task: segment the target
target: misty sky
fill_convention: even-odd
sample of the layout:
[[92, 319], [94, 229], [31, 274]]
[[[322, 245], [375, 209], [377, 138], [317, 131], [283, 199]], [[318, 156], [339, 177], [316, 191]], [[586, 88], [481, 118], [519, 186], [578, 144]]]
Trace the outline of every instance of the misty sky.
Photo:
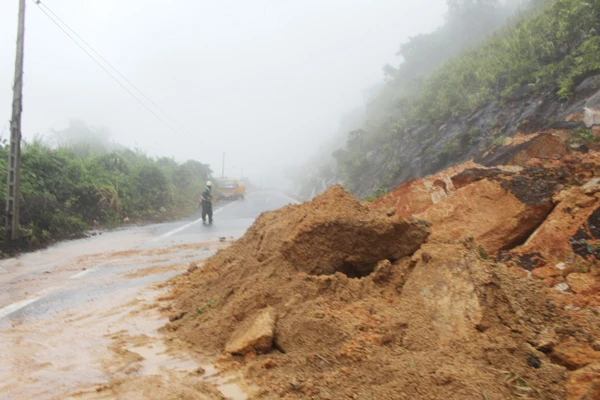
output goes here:
[[[383, 64], [399, 62], [396, 52], [401, 42], [419, 33], [432, 31], [441, 24], [446, 11], [445, 0], [194, 0], [41, 0], [131, 81], [189, 132], [172, 123], [183, 135], [173, 133], [125, 92], [39, 10], [32, 0], [27, 0], [23, 133], [25, 139], [65, 127], [69, 119], [81, 119], [92, 126], [109, 128], [113, 141], [129, 146], [137, 146], [153, 155], [173, 156], [179, 160], [193, 159], [208, 163], [220, 176], [222, 152], [226, 152], [226, 175], [239, 176], [241, 170], [256, 181], [279, 175], [285, 165], [301, 163], [314, 153], [320, 143], [335, 133], [342, 114], [362, 103], [361, 90], [381, 81]], [[10, 119], [18, 0], [2, 0], [0, 6], [0, 103], [0, 133], [7, 138]]]

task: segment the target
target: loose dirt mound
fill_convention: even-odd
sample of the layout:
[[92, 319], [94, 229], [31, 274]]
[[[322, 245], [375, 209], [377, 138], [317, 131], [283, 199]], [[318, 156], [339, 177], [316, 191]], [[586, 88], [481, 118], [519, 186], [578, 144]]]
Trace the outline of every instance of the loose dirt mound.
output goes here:
[[[425, 245], [429, 232], [426, 223], [385, 214], [357, 201], [337, 185], [309, 203], [263, 214], [240, 241], [209, 259], [205, 266], [175, 281], [173, 313], [178, 316], [164, 328], [203, 354], [221, 355], [224, 365], [241, 370], [260, 387], [255, 398], [374, 399], [506, 399], [518, 396], [539, 399], [566, 399], [569, 370], [573, 365], [590, 367], [569, 382], [571, 393], [590, 391], [590, 378], [596, 371], [593, 344], [599, 333], [591, 328], [600, 322], [598, 315], [562, 311], [547, 295], [548, 288], [512, 273], [506, 266], [485, 260], [473, 238], [454, 240], [442, 237]], [[554, 354], [555, 345], [569, 341], [575, 350]], [[569, 357], [583, 353], [586, 358], [573, 361]]]
[[415, 252], [424, 241], [428, 233], [425, 223], [385, 215], [374, 211], [351, 196], [341, 186], [335, 186], [308, 204], [287, 207], [279, 211], [263, 214], [234, 248], [262, 262], [271, 258], [282, 258], [297, 270], [315, 275], [332, 274], [338, 270], [350, 276], [362, 276], [372, 272], [378, 261], [385, 259], [396, 260]]

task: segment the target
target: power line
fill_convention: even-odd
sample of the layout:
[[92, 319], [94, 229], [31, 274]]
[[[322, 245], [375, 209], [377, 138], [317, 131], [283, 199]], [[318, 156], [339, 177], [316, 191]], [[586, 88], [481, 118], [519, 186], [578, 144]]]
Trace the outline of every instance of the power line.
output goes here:
[[179, 122], [174, 119], [165, 111], [160, 107], [137, 87], [115, 67], [107, 60], [100, 54], [75, 31], [64, 21], [57, 15], [44, 3], [38, 2], [35, 3], [42, 6], [60, 22], [75, 36], [93, 52], [97, 56], [109, 66], [113, 70], [125, 81], [132, 87], [143, 97], [151, 104], [160, 111], [171, 121], [176, 124], [181, 128], [187, 133], [191, 135]]
[[[128, 93], [139, 103], [145, 108], [167, 127], [174, 132], [181, 136], [183, 136], [180, 132], [168, 123], [153, 110], [149, 107], [121, 82], [103, 65], [84, 47], [62, 26], [45, 10], [41, 6], [40, 2], [35, 1], [35, 3], [41, 11], [79, 47], [83, 51], [99, 66]], [[155, 107], [168, 116], [165, 112], [155, 105]], [[147, 98], [143, 93], [141, 94]], [[136, 88], [136, 90], [140, 90]]]
[[85, 48], [65, 29], [48, 14], [45, 10], [41, 8], [40, 3], [36, 1], [35, 3], [42, 12], [60, 29], [82, 50], [99, 66], [128, 93], [145, 108], [151, 113], [166, 126], [171, 130], [177, 134], [181, 135], [181, 133], [170, 125], [162, 118], [142, 101], [133, 93], [121, 82], [103, 65]]

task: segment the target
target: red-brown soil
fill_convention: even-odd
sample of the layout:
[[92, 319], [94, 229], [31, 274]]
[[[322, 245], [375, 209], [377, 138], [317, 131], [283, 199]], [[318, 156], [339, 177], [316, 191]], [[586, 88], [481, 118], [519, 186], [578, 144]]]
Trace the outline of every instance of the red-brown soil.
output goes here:
[[[370, 206], [356, 200], [337, 185], [308, 203], [263, 214], [241, 239], [207, 261], [205, 265], [173, 281], [171, 312], [176, 316], [164, 329], [198, 352], [219, 357], [223, 367], [242, 371], [258, 388], [254, 398], [369, 399], [595, 399], [600, 387], [600, 321], [597, 246], [596, 210], [600, 207], [593, 183], [589, 183], [600, 171], [597, 153], [560, 156], [545, 167], [545, 149], [555, 151], [557, 135], [544, 144], [537, 134], [538, 149], [518, 158], [520, 165], [487, 168], [471, 164], [401, 186], [398, 190]], [[554, 268], [543, 275], [535, 272], [544, 268]]]

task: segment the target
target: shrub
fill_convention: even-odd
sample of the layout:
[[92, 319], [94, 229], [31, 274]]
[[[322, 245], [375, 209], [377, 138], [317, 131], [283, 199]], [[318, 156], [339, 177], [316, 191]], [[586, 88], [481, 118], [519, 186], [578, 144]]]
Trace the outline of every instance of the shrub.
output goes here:
[[[73, 147], [64, 142], [60, 147], [52, 147], [40, 140], [22, 144], [21, 185], [21, 227], [26, 246], [38, 247], [54, 240], [78, 237], [96, 223], [109, 227], [116, 227], [126, 217], [133, 219], [153, 217], [161, 206], [184, 213], [194, 210], [205, 181], [210, 178], [211, 171], [208, 165], [193, 161], [180, 164], [169, 158], [153, 159], [141, 152], [123, 148], [109, 149], [83, 143]], [[0, 170], [6, 175], [8, 152], [7, 143], [0, 144]], [[5, 202], [6, 182], [0, 179], [0, 201]], [[0, 219], [0, 240], [4, 240], [4, 228], [5, 214]]]

